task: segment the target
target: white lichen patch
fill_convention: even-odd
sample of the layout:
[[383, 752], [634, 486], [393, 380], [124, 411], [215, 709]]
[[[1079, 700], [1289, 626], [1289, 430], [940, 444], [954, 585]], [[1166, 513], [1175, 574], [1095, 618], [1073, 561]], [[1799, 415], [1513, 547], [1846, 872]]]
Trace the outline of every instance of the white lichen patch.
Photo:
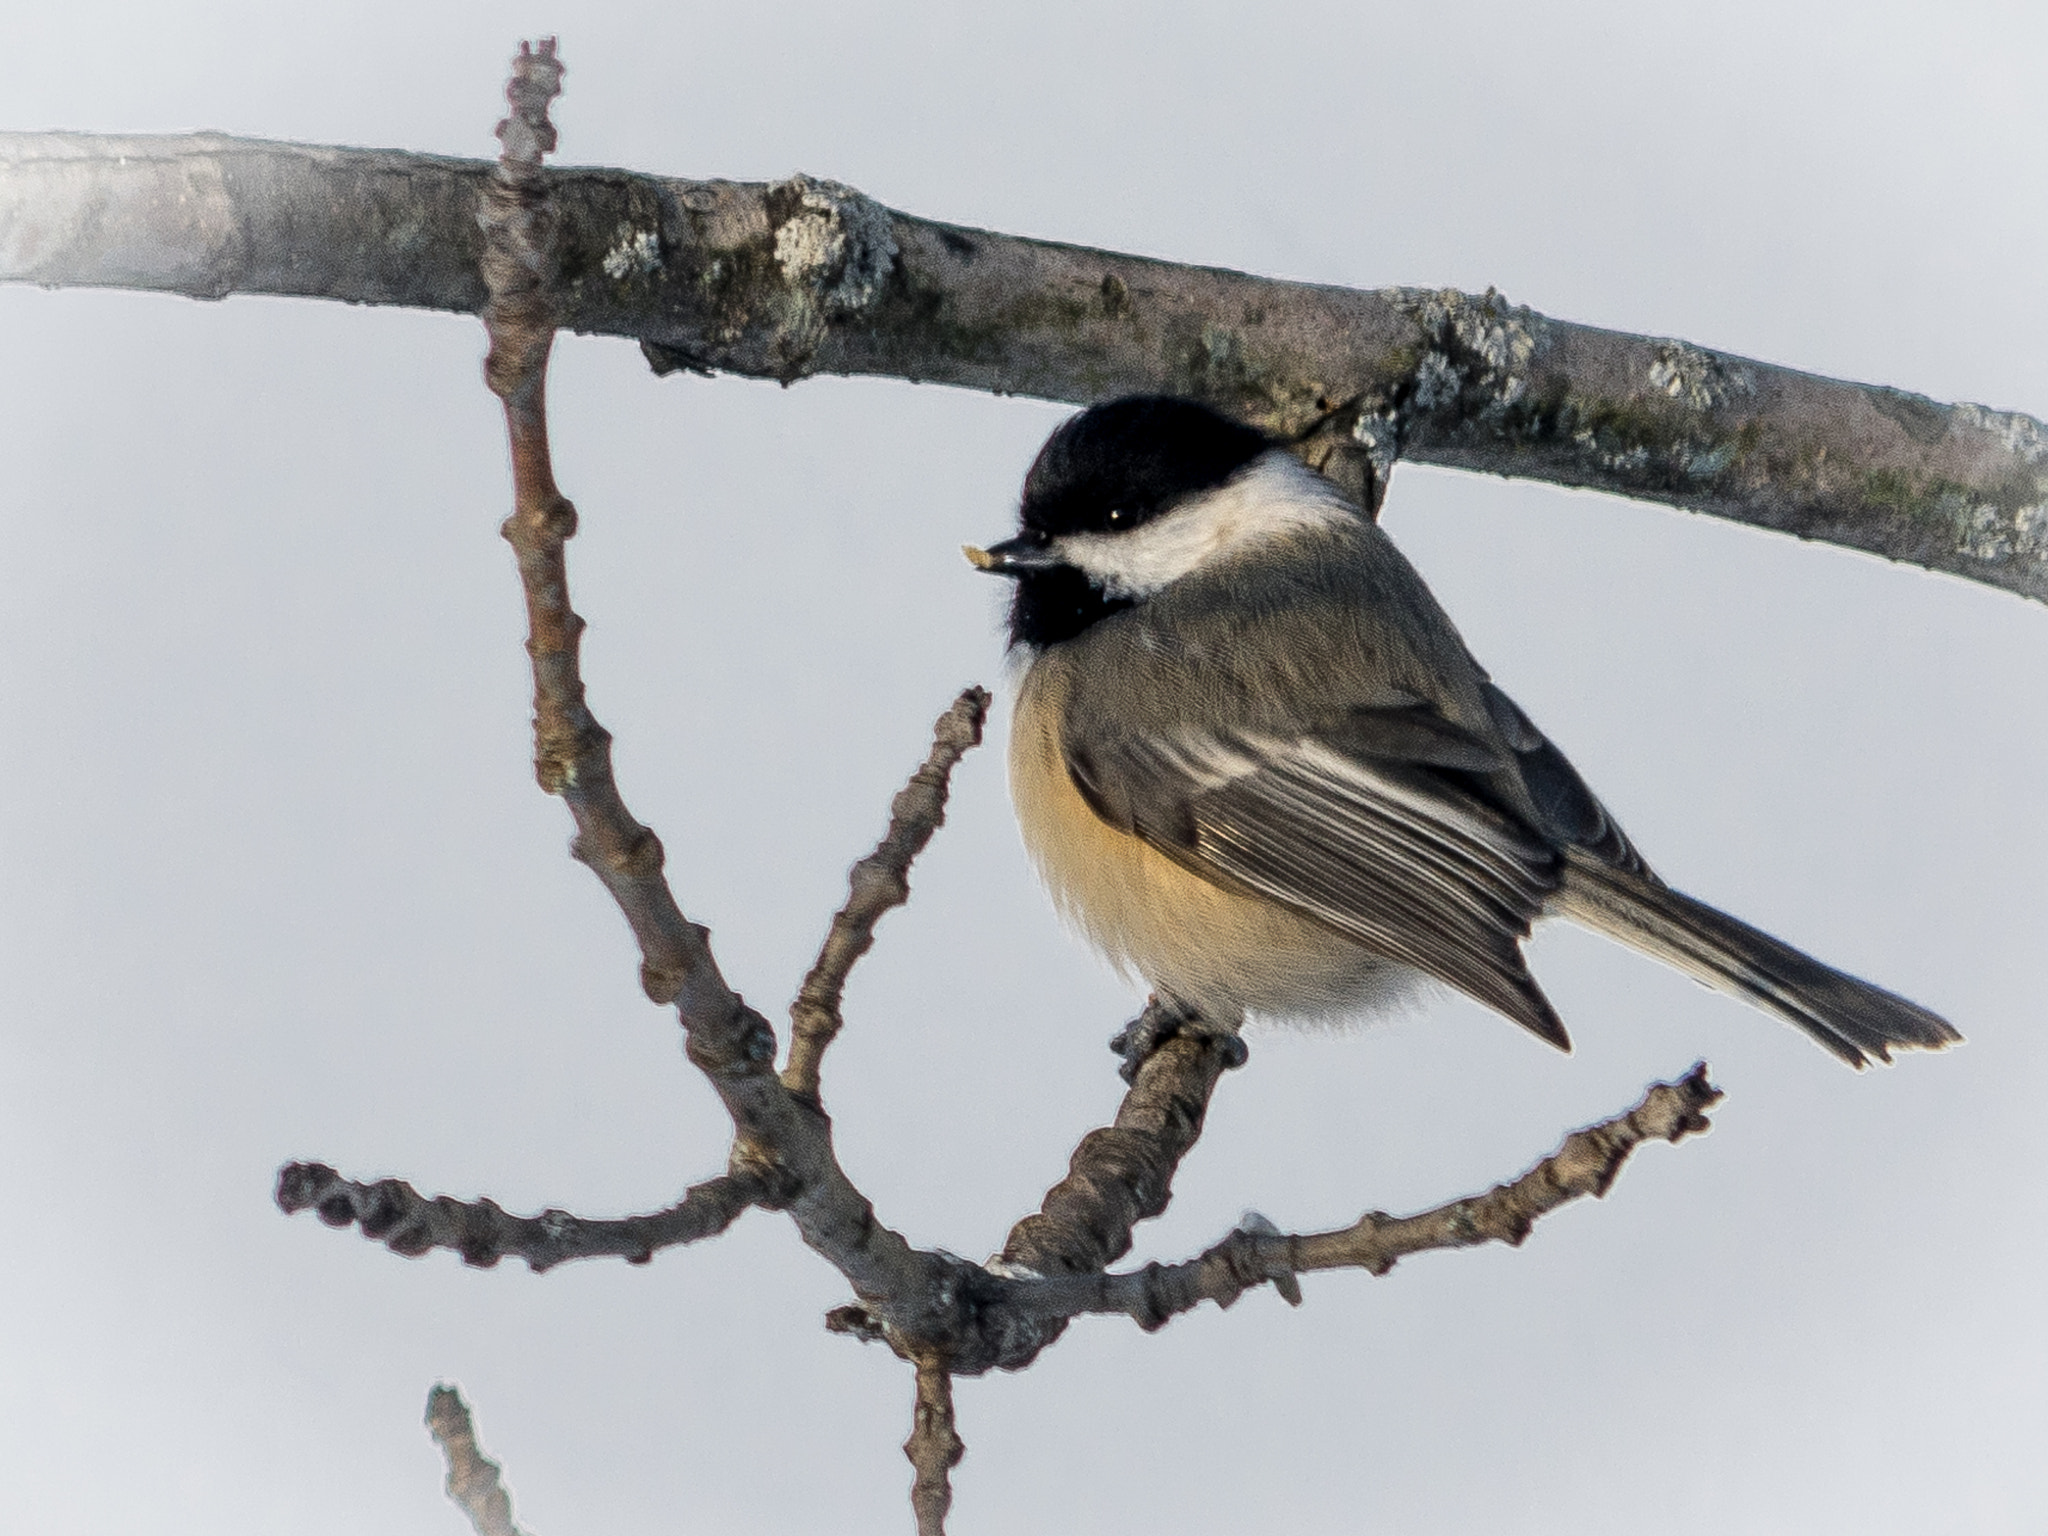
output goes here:
[[1548, 323], [1533, 311], [1511, 303], [1491, 287], [1478, 299], [1452, 288], [1433, 291], [1387, 290], [1384, 295], [1440, 343], [1418, 365], [1414, 403], [1423, 410], [1452, 400], [1467, 383], [1478, 386], [1492, 396], [1485, 411], [1494, 415], [1519, 402], [1528, 391], [1527, 368], [1545, 344]]
[[1977, 404], [1960, 403], [1951, 408], [1951, 421], [1958, 425], [1986, 432], [1994, 436], [2008, 451], [2032, 464], [2048, 466], [2048, 429], [2039, 421], [2023, 414], [1996, 411]]
[[1400, 435], [1398, 421], [1384, 409], [1384, 402], [1380, 402], [1377, 409], [1369, 408], [1363, 411], [1353, 425], [1351, 436], [1364, 451], [1377, 482], [1384, 487], [1400, 449]]
[[1414, 408], [1426, 411], [1455, 402], [1463, 384], [1463, 372], [1443, 352], [1431, 351], [1422, 358], [1416, 369], [1411, 399]]
[[899, 253], [888, 211], [855, 189], [836, 182], [798, 174], [770, 191], [796, 193], [800, 210], [784, 221], [775, 234], [775, 258], [791, 288], [809, 292], [824, 316], [844, 316], [864, 310], [879, 296]]
[[[1937, 509], [1952, 519], [1959, 553], [1986, 562], [2005, 563], [2017, 560], [2048, 561], [2048, 500], [2035, 501], [2011, 511], [1989, 503], [1976, 502], [1958, 491], [1943, 495]], [[2010, 455], [2037, 469], [2048, 469], [2048, 427], [2028, 415], [1992, 410], [1980, 405], [1960, 403], [1950, 408], [1951, 429], [1975, 430], [1990, 434]], [[2036, 492], [2048, 491], [2048, 475], [2036, 479]]]
[[1603, 449], [1596, 432], [1589, 428], [1582, 427], [1572, 433], [1572, 442], [1588, 460], [1615, 476], [1625, 478], [1641, 475], [1648, 470], [1652, 456], [1646, 447], [1638, 445], [1622, 449]]
[[1681, 341], [1671, 340], [1658, 343], [1655, 358], [1647, 371], [1650, 386], [1694, 410], [1708, 411], [1734, 398], [1754, 394], [1754, 380], [1747, 369], [1715, 353]]
[[653, 230], [636, 230], [628, 226], [621, 226], [616, 239], [602, 259], [601, 266], [606, 275], [615, 281], [622, 282], [632, 277], [647, 277], [659, 270], [661, 262], [659, 233]]
[[1961, 554], [1981, 561], [2003, 563], [2018, 559], [2048, 559], [2048, 503], [2034, 503], [2010, 512], [1993, 505], [1971, 502], [1959, 494], [1943, 497], [1942, 510], [1954, 517], [1957, 532], [1956, 547]]

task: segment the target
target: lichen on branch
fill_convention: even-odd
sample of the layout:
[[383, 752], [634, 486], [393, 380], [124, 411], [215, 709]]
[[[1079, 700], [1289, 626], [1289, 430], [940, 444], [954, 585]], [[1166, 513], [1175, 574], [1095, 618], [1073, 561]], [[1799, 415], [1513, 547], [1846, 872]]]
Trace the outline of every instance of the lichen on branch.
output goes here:
[[[1607, 491], [1839, 544], [2048, 600], [2048, 427], [2028, 416], [1815, 376], [1667, 338], [1625, 334], [1547, 317], [1489, 291], [1338, 287], [1288, 282], [973, 229], [891, 210], [846, 185], [805, 174], [774, 183], [692, 180], [603, 169], [538, 170], [551, 210], [544, 285], [566, 328], [636, 339], [656, 366], [793, 381], [818, 374], [871, 374], [1078, 403], [1144, 390], [1199, 397], [1272, 430], [1375, 508], [1400, 458]], [[487, 305], [477, 211], [503, 173], [485, 162], [222, 137], [0, 134], [0, 281], [154, 289], [203, 297], [266, 293], [476, 312]]]

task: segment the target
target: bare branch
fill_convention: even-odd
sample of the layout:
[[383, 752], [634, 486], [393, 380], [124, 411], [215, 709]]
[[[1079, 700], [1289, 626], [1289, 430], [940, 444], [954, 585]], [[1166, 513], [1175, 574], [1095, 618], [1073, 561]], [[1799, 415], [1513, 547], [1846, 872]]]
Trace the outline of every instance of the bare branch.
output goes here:
[[523, 1259], [535, 1273], [569, 1260], [610, 1257], [645, 1264], [659, 1251], [717, 1235], [769, 1192], [765, 1180], [725, 1174], [690, 1188], [681, 1202], [656, 1213], [617, 1219], [588, 1219], [553, 1208], [530, 1218], [508, 1214], [492, 1200], [461, 1201], [448, 1196], [425, 1197], [401, 1179], [355, 1182], [320, 1163], [291, 1163], [279, 1171], [274, 1198], [286, 1215], [312, 1208], [328, 1226], [358, 1225], [365, 1236], [408, 1258], [439, 1249], [455, 1251], [469, 1265], [488, 1268], [507, 1256]]
[[[570, 604], [565, 549], [577, 516], [552, 477], [545, 410], [545, 374], [557, 312], [549, 284], [559, 218], [551, 203], [554, 180], [540, 173], [539, 158], [554, 142], [546, 111], [562, 74], [550, 42], [522, 49], [507, 94], [515, 110], [499, 129], [506, 152], [481, 199], [482, 261], [492, 295], [484, 316], [492, 344], [485, 377], [505, 408], [516, 506], [503, 531], [514, 549], [528, 609], [535, 694], [536, 777], [569, 805], [578, 832], [571, 851], [595, 872], [627, 919], [641, 948], [643, 987], [654, 1001], [675, 1005], [690, 1058], [713, 1084], [735, 1125], [728, 1179], [673, 1214], [684, 1233], [748, 1202], [789, 1211], [805, 1241], [828, 1258], [892, 1330], [892, 1341], [922, 1337], [954, 1303], [943, 1287], [952, 1259], [918, 1252], [880, 1221], [837, 1164], [825, 1115], [783, 1087], [773, 1070], [774, 1031], [723, 981], [703, 928], [685, 919], [664, 875], [662, 845], [629, 812], [613, 778], [609, 735], [588, 709], [577, 655], [584, 622]], [[427, 1201], [398, 1184], [351, 1186], [322, 1165], [296, 1165], [280, 1180], [280, 1194], [319, 1204], [323, 1188], [332, 1198], [322, 1212], [335, 1222], [400, 1223], [403, 1210], [423, 1224], [408, 1240], [439, 1231], [458, 1252], [553, 1255], [555, 1238], [525, 1230], [491, 1204]], [[590, 1223], [581, 1240], [639, 1247], [641, 1232]]]
[[844, 985], [853, 966], [872, 946], [880, 917], [909, 900], [908, 869], [943, 822], [951, 772], [965, 753], [980, 743], [991, 696], [984, 689], [970, 686], [938, 720], [929, 757], [892, 801], [890, 825], [877, 848], [850, 871], [848, 900], [831, 921], [826, 940], [792, 1007], [792, 1043], [782, 1081], [792, 1092], [815, 1101], [819, 1096], [819, 1068], [825, 1051], [842, 1026], [841, 1003]]
[[502, 1484], [500, 1466], [483, 1455], [478, 1445], [470, 1412], [457, 1389], [443, 1383], [434, 1387], [428, 1396], [425, 1422], [448, 1462], [447, 1493], [464, 1512], [478, 1536], [527, 1536], [512, 1519], [510, 1499]]
[[[556, 213], [548, 270], [566, 327], [639, 339], [656, 365], [793, 380], [819, 373], [875, 374], [1081, 403], [1140, 389], [1202, 397], [1301, 442], [1303, 453], [1374, 504], [1399, 457], [1645, 498], [1910, 562], [2048, 599], [2048, 428], [2030, 417], [1819, 377], [1679, 342], [1566, 323], [1486, 294], [1396, 288], [1359, 290], [1283, 282], [958, 227], [888, 210], [847, 186], [803, 175], [775, 184], [687, 181], [604, 169], [543, 172]], [[496, 173], [484, 162], [196, 135], [149, 137], [0, 134], [0, 281], [148, 288], [207, 297], [269, 292], [474, 312], [483, 305], [475, 211]]]
[[[1039, 1211], [1015, 1224], [1000, 1255], [985, 1267], [943, 1255], [943, 1306], [924, 1317], [918, 1347], [945, 1359], [952, 1374], [971, 1377], [992, 1369], [1021, 1370], [1061, 1336], [1069, 1314], [1011, 1306], [1004, 1283], [1007, 1278], [1064, 1275], [1097, 1276], [1130, 1249], [1134, 1226], [1165, 1211], [1174, 1173], [1200, 1135], [1208, 1103], [1222, 1074], [1242, 1058], [1230, 1037], [1191, 1034], [1170, 1037], [1144, 1058], [1111, 1126], [1090, 1132], [1074, 1151], [1067, 1176], [1049, 1191]], [[827, 1328], [870, 1342], [886, 1340], [904, 1354], [905, 1343], [871, 1305], [841, 1306], [827, 1317]]]
[[[1651, 1138], [1674, 1141], [1707, 1128], [1706, 1111], [1722, 1097], [1699, 1063], [1679, 1081], [1654, 1085], [1631, 1111], [1567, 1137], [1561, 1149], [1512, 1182], [1406, 1219], [1371, 1213], [1343, 1231], [1289, 1237], [1255, 1214], [1194, 1261], [1118, 1274], [1102, 1273], [1103, 1264], [1127, 1251], [1134, 1222], [1163, 1210], [1174, 1164], [1200, 1132], [1200, 1112], [1228, 1053], [1222, 1039], [1170, 1039], [1145, 1064], [1118, 1120], [1129, 1136], [1092, 1132], [1075, 1155], [1076, 1172], [1048, 1196], [1045, 1211], [1018, 1224], [1004, 1253], [984, 1267], [949, 1258], [942, 1291], [950, 1305], [912, 1342], [865, 1304], [837, 1308], [827, 1319], [829, 1329], [869, 1342], [884, 1340], [913, 1359], [938, 1358], [957, 1376], [1023, 1368], [1060, 1336], [1068, 1319], [1090, 1313], [1125, 1313], [1150, 1330], [1207, 1299], [1227, 1308], [1246, 1288], [1270, 1281], [1292, 1303], [1301, 1299], [1296, 1275], [1320, 1268], [1362, 1268], [1381, 1275], [1409, 1253], [1497, 1241], [1519, 1244], [1539, 1217], [1576, 1198], [1605, 1193], [1636, 1146]], [[1152, 1197], [1140, 1210], [1139, 1191]]]
[[1092, 1131], [1075, 1149], [1067, 1177], [1049, 1191], [1039, 1212], [1020, 1221], [1008, 1236], [1002, 1256], [1005, 1263], [1041, 1274], [1098, 1272], [1128, 1252], [1135, 1224], [1165, 1211], [1175, 1170], [1199, 1137], [1210, 1096], [1234, 1057], [1228, 1039], [1192, 1035], [1169, 1039], [1143, 1061], [1111, 1127]]
[[918, 1536], [943, 1536], [945, 1518], [952, 1500], [950, 1472], [964, 1456], [965, 1446], [956, 1433], [951, 1377], [942, 1363], [921, 1359], [917, 1365], [913, 1430], [903, 1449], [915, 1469], [912, 1497]]
[[643, 954], [642, 986], [656, 1003], [676, 1003], [699, 1064], [766, 1063], [774, 1054], [772, 1030], [725, 983], [710, 953], [706, 931], [685, 919], [662, 873], [664, 853], [658, 838], [628, 812], [613, 777], [609, 735], [587, 707], [578, 658], [584, 622], [570, 606], [564, 546], [575, 530], [576, 510], [553, 482], [545, 413], [545, 370], [558, 317], [551, 287], [557, 219], [538, 157], [555, 141], [545, 113], [561, 72], [548, 42], [535, 53], [522, 51], [508, 95], [516, 110], [499, 128], [506, 151], [482, 198], [483, 270], [491, 294], [484, 318], [492, 342], [485, 377], [504, 405], [513, 466], [516, 508], [502, 530], [515, 551], [528, 607], [535, 692], [536, 776], [543, 789], [567, 801], [578, 829], [573, 851], [604, 883], [632, 927]]
[[554, 143], [544, 112], [560, 75], [549, 44], [515, 59], [514, 115], [500, 130], [507, 151], [483, 201], [484, 270], [492, 295], [484, 316], [492, 340], [486, 380], [505, 406], [516, 506], [503, 531], [515, 552], [528, 609], [535, 690], [536, 774], [542, 788], [565, 799], [578, 829], [572, 852], [596, 873], [630, 923], [642, 952], [642, 987], [656, 1002], [673, 1003], [685, 1033], [686, 1054], [709, 1078], [735, 1124], [730, 1172], [767, 1190], [759, 1202], [788, 1209], [806, 1242], [833, 1262], [863, 1299], [873, 1301], [901, 1338], [922, 1336], [926, 1317], [950, 1305], [939, 1293], [946, 1260], [916, 1250], [880, 1221], [835, 1160], [828, 1121], [818, 1108], [786, 1090], [774, 1072], [775, 1036], [767, 1021], [728, 987], [712, 955], [707, 930], [686, 920], [663, 873], [664, 853], [656, 835], [630, 815], [613, 777], [609, 735], [587, 707], [578, 656], [584, 622], [570, 604], [565, 545], [575, 531], [576, 511], [553, 481], [547, 435], [544, 380], [557, 309], [546, 276], [560, 273], [550, 254], [565, 223], [551, 201], [560, 179], [540, 174], [537, 157]]
[[1484, 1193], [1400, 1219], [1373, 1211], [1343, 1230], [1305, 1235], [1282, 1235], [1262, 1217], [1253, 1217], [1195, 1260], [1122, 1274], [1013, 1279], [1006, 1300], [1021, 1312], [1063, 1319], [1086, 1313], [1126, 1313], [1150, 1330], [1206, 1300], [1227, 1308], [1247, 1289], [1270, 1280], [1293, 1302], [1300, 1299], [1293, 1277], [1316, 1269], [1359, 1268], [1383, 1276], [1403, 1257], [1434, 1249], [1469, 1247], [1498, 1240], [1518, 1247], [1541, 1216], [1583, 1196], [1603, 1197], [1636, 1147], [1650, 1140], [1677, 1141], [1710, 1128], [1705, 1113], [1724, 1096], [1709, 1081], [1704, 1062], [1677, 1081], [1655, 1084], [1632, 1110], [1567, 1136], [1560, 1149], [1516, 1179]]

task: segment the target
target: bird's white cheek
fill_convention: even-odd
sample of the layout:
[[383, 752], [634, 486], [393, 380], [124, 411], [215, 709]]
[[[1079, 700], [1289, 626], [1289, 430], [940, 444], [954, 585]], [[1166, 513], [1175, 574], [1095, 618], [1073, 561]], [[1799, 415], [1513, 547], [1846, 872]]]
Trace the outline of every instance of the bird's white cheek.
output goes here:
[[1355, 514], [1334, 487], [1283, 450], [1273, 450], [1224, 485], [1188, 500], [1169, 512], [1127, 532], [1069, 534], [1053, 546], [1065, 561], [1086, 573], [1111, 596], [1142, 599], [1211, 564], [1262, 544], [1354, 520]]
[[1149, 596], [1199, 568], [1232, 542], [1233, 528], [1221, 519], [1201, 515], [1200, 507], [1179, 510], [1129, 533], [1070, 535], [1056, 545], [1061, 556], [1086, 573], [1111, 596], [1133, 598]]

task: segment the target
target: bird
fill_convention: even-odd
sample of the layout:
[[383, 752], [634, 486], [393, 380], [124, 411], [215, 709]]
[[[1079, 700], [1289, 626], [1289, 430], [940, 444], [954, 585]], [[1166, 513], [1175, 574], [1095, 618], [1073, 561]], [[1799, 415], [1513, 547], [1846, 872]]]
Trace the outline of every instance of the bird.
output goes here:
[[1567, 1028], [1529, 969], [1522, 947], [1538, 919], [1558, 917], [1601, 933], [1792, 1024], [1856, 1068], [1903, 1048], [1940, 1049], [1962, 1038], [1940, 1015], [1825, 963], [1664, 883], [1556, 746], [1481, 668], [1418, 572], [1361, 506], [1272, 435], [1189, 398], [1136, 394], [1094, 405], [1059, 425], [1026, 473], [1015, 536], [963, 552], [975, 567], [1015, 582], [1007, 620], [1011, 653], [1020, 664], [1008, 758], [1012, 796], [1024, 842], [1059, 910], [1102, 952], [1154, 989], [1146, 1014], [1112, 1044], [1126, 1054], [1126, 1075], [1175, 1032], [1237, 1038], [1246, 1019], [1301, 1024], [1367, 1017], [1441, 982], [1568, 1052]]

